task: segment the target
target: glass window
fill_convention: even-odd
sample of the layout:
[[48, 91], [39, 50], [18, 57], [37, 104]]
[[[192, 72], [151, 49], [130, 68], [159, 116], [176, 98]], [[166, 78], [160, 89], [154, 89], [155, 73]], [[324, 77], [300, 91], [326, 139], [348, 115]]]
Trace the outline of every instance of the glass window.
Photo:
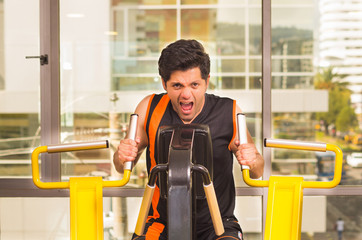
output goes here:
[[305, 72], [309, 73], [313, 72], [314, 68], [313, 67], [313, 60], [311, 56], [309, 59], [301, 59], [303, 58], [295, 59], [287, 59], [289, 58], [281, 59], [276, 59], [272, 61], [272, 65], [274, 73], [275, 72], [283, 72], [288, 73], [293, 72], [297, 72], [300, 74], [302, 74], [298, 72]]
[[[128, 11], [127, 33], [127, 39], [125, 39], [128, 43], [128, 56], [135, 56], [139, 57], [144, 56], [153, 56], [158, 58], [162, 49], [170, 42], [175, 40], [177, 32], [176, 23], [176, 10], [170, 9], [164, 10], [160, 9], [158, 10], [132, 10]], [[125, 23], [117, 22], [116, 25], [122, 25]]]
[[184, 5], [189, 4], [216, 4], [219, 2], [216, 0], [181, 0], [181, 4], [186, 4]]
[[[202, 42], [211, 58], [211, 75], [209, 92], [234, 98], [247, 115], [247, 125], [260, 152], [262, 144], [261, 90], [262, 86], [262, 1], [238, 0], [149, 0], [75, 1], [64, 0], [60, 2], [61, 139], [62, 143], [108, 139], [111, 143], [109, 149], [63, 153], [61, 169], [63, 180], [75, 176], [102, 176], [105, 180], [119, 177], [112, 165], [113, 151], [127, 131], [129, 118], [139, 101], [151, 92], [163, 91], [157, 68], [157, 61], [162, 47], [179, 38], [195, 38]], [[341, 147], [344, 153], [341, 189], [346, 185], [362, 185], [361, 123], [362, 119], [360, 45], [360, 20], [359, 3], [353, 1], [344, 5], [331, 1], [303, 1], [272, 0], [272, 34], [271, 38], [272, 64], [272, 138], [332, 143]], [[39, 59], [24, 59], [39, 54], [39, 1], [0, 1], [0, 178], [22, 178], [30, 176], [30, 154], [32, 149], [40, 143], [39, 106]], [[25, 235], [40, 239], [52, 237], [69, 239], [69, 198], [1, 198], [0, 203], [1, 238], [14, 238]], [[336, 223], [340, 217], [344, 222], [343, 239], [360, 239], [361, 233], [361, 196], [304, 196], [302, 239], [338, 238]], [[305, 180], [327, 181], [333, 176], [334, 154], [280, 149], [272, 149], [272, 175], [303, 176]], [[133, 232], [141, 201], [140, 197], [104, 198], [104, 239], [129, 238]], [[256, 196], [237, 196], [235, 213], [248, 239], [262, 239], [263, 193], [253, 192]], [[145, 156], [143, 155], [134, 169], [127, 188], [137, 188], [138, 194], [147, 182]], [[234, 162], [234, 175], [237, 191], [249, 191], [243, 183], [239, 164]], [[25, 225], [16, 224], [15, 219], [22, 219]]]
[[[347, 21], [342, 15], [354, 12], [353, 7], [339, 11], [338, 7], [332, 3], [322, 3], [317, 6], [310, 2], [299, 2], [273, 1], [272, 14], [272, 89], [282, 89], [287, 91], [274, 91], [273, 98], [273, 137], [298, 140], [324, 142], [334, 144], [340, 147], [344, 153], [343, 178], [341, 184], [360, 184], [361, 177], [358, 168], [358, 155], [361, 150], [359, 142], [360, 125], [357, 120], [360, 113], [359, 104], [362, 101], [352, 98], [353, 94], [359, 92], [358, 88], [354, 88], [355, 82], [356, 72], [352, 71], [344, 62], [351, 61], [347, 52], [340, 47], [336, 48], [332, 46], [345, 46], [354, 47], [357, 42], [346, 40], [341, 42], [339, 38], [328, 35], [332, 32], [358, 31], [349, 23], [358, 21], [353, 17]], [[322, 155], [318, 153], [273, 149], [273, 172], [291, 175], [305, 175], [311, 179], [328, 179], [328, 176], [333, 175], [332, 152]], [[338, 24], [330, 24], [333, 16], [337, 17]], [[341, 60], [336, 61], [337, 54]], [[302, 98], [297, 94], [304, 93]]]
[[362, 200], [361, 196], [309, 196], [303, 198], [303, 208], [302, 231], [301, 239], [320, 239], [327, 238], [338, 239], [338, 231], [341, 230], [342, 239], [352, 240], [353, 239], [359, 239], [362, 233], [361, 227], [361, 218], [362, 214], [359, 207]]
[[228, 8], [221, 8], [219, 9], [186, 9], [181, 11], [181, 37], [186, 39], [191, 38], [197, 39], [206, 43], [210, 53], [215, 53], [215, 54], [228, 56], [233, 55], [245, 55], [245, 8], [226, 9]]
[[222, 77], [221, 82], [222, 80], [222, 84], [221, 88], [224, 89], [245, 89], [245, 77]]
[[249, 42], [249, 54], [252, 55], [257, 55], [261, 56], [262, 52], [262, 37], [261, 39], [262, 30], [261, 26], [262, 20], [262, 10], [260, 6], [251, 6], [249, 9], [248, 17], [249, 23], [249, 39], [247, 39]]
[[254, 197], [246, 196], [240, 197], [240, 196], [236, 198], [236, 208], [235, 215], [239, 221], [241, 227], [244, 235], [244, 239], [252, 239], [259, 240], [263, 239], [262, 234], [262, 214], [261, 210], [262, 200], [259, 196]]
[[111, 42], [111, 43], [113, 47], [113, 51], [112, 56], [116, 58], [119, 57], [126, 56], [128, 52], [127, 43], [126, 45], [127, 42], [125, 38], [127, 26], [126, 28], [126, 22], [128, 22], [124, 19], [126, 10], [120, 9], [113, 11], [113, 17], [112, 21], [113, 27], [113, 31], [110, 31], [110, 37], [113, 38]]
[[136, 74], [141, 73], [146, 74], [150, 74], [158, 75], [158, 67], [157, 62], [156, 60], [152, 61], [151, 60], [133, 59], [131, 58], [127, 60], [125, 59], [114, 60], [113, 64], [113, 68], [112, 71], [114, 76], [117, 76], [117, 74], [121, 75], [122, 74]]
[[274, 77], [272, 77], [272, 88], [275, 89], [313, 89], [313, 84], [312, 86], [313, 80], [313, 76], [304, 76], [300, 73], [296, 73], [295, 76], [291, 76], [288, 74], [281, 74], [281, 76], [275, 76], [277, 75], [276, 73]]
[[[2, 198], [1, 201], [1, 239], [22, 239], [24, 236], [36, 239], [46, 239], [50, 238], [61, 239], [69, 239], [70, 234], [69, 215], [69, 199], [65, 198]], [[19, 219], [22, 219], [23, 224], [19, 224]], [[54, 221], [49, 221], [50, 218]]]
[[18, 1], [8, 1], [4, 5], [4, 1], [0, 1], [0, 111], [0, 178], [7, 177], [15, 178], [28, 177], [31, 173], [30, 159], [32, 149], [40, 144], [39, 102], [40, 64], [39, 58], [29, 59], [24, 58], [27, 56], [35, 56], [39, 55], [39, 1], [31, 0], [33, 1], [23, 1], [20, 8]]
[[[280, 4], [287, 5], [291, 4], [289, 5], [295, 5], [297, 1], [283, 0], [272, 0], [272, 4], [275, 5]], [[313, 4], [314, 1], [312, 0], [307, 0], [302, 2], [305, 4]], [[299, 1], [298, 3], [300, 3]]]
[[[77, 4], [73, 1], [61, 1], [60, 6], [60, 67], [61, 77], [61, 143], [94, 141], [110, 139], [116, 136], [118, 137], [124, 134], [125, 121], [122, 117], [114, 118], [110, 112], [115, 111], [114, 107], [117, 105], [117, 98], [111, 94], [111, 65], [110, 48], [114, 47], [116, 55], [124, 55], [126, 51], [122, 47], [122, 37], [124, 33], [121, 28], [112, 29], [109, 21], [111, 12], [108, 4], [97, 2], [82, 4]], [[70, 176], [99, 175], [107, 177], [113, 175], [111, 162], [112, 154], [112, 149], [71, 152], [62, 154], [62, 177], [66, 178]], [[115, 19], [124, 19], [122, 14], [115, 14]], [[116, 37], [116, 43], [112, 45], [110, 41]]]
[[[41, 198], [1, 198], [0, 203], [1, 239], [23, 239], [24, 237], [34, 239], [70, 239], [70, 211], [69, 198]], [[103, 197], [103, 207], [104, 215], [103, 219], [104, 233], [104, 239], [113, 239], [115, 234], [124, 229], [123, 226], [119, 226], [119, 221], [114, 221], [118, 217], [123, 217], [118, 214], [114, 214], [111, 207], [113, 199], [108, 197]], [[118, 204], [114, 203], [113, 209], [116, 207], [120, 209]], [[22, 224], [19, 224], [19, 219], [22, 219]], [[125, 218], [127, 224], [128, 220], [129, 219]]]
[[129, 5], [133, 6], [142, 5], [157, 5], [176, 4], [176, 0], [140, 0], [136, 1], [132, 0], [112, 0], [112, 4], [113, 6], [118, 5]]
[[219, 67], [221, 68], [220, 71], [224, 73], [230, 73], [234, 72], [236, 73], [245, 72], [245, 60], [243, 59], [235, 59], [237, 60], [231, 59], [224, 59], [226, 60], [222, 60], [219, 62], [221, 66]]
[[175, 40], [177, 32], [176, 21], [176, 10], [172, 9], [144, 10], [135, 9], [118, 6], [112, 8], [114, 14], [113, 25], [114, 30], [109, 32], [114, 33], [110, 44], [114, 46], [110, 54], [112, 57], [112, 69], [111, 73], [112, 77], [111, 86], [112, 91], [149, 90], [158, 90], [163, 88], [159, 78], [157, 62], [161, 51], [168, 43]]
[[250, 83], [249, 88], [252, 89], [261, 89], [262, 85], [262, 80], [261, 76], [252, 76], [251, 78], [250, 76], [249, 83]]

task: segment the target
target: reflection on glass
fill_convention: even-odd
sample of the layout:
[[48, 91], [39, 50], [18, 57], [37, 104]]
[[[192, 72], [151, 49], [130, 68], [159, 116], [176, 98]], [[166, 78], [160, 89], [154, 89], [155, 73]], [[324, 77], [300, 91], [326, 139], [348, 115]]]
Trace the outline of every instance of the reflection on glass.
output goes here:
[[313, 76], [300, 76], [300, 74], [295, 74], [299, 76], [288, 76], [281, 74], [281, 76], [276, 76], [272, 77], [272, 88], [275, 89], [313, 89], [313, 85], [312, 84], [313, 80]]
[[253, 73], [260, 73], [262, 70], [262, 64], [261, 57], [261, 56], [257, 58], [259, 59], [256, 59], [250, 58], [249, 63], [249, 71]]
[[225, 60], [221, 60], [220, 65], [221, 63], [221, 68], [220, 70], [225, 73], [237, 72], [235, 73], [245, 72], [245, 60], [239, 59], [227, 59]]
[[[273, 175], [303, 175], [306, 180], [317, 180], [318, 177], [317, 160], [315, 152], [296, 150], [280, 149], [272, 149], [273, 154], [272, 167]], [[310, 120], [311, 114], [309, 113], [273, 113], [273, 123], [274, 133], [273, 137], [277, 139], [287, 139], [305, 141], [313, 141], [314, 137], [314, 126]]]
[[307, 73], [313, 72], [313, 68], [312, 57], [311, 57], [307, 59], [290, 59], [281, 57], [284, 59], [273, 59], [272, 63], [273, 71], [276, 72], [286, 72], [284, 73], [292, 72], [296, 72], [300, 75], [300, 72], [309, 72]]
[[187, 39], [196, 39], [202, 42], [208, 42], [215, 39], [215, 33], [216, 35], [214, 24], [217, 10], [213, 9], [186, 9], [181, 11], [181, 37]]
[[137, 77], [131, 76], [133, 77], [114, 77], [112, 80], [112, 90], [119, 91], [129, 91], [154, 90], [163, 90], [162, 85], [161, 78], [159, 77]]
[[[356, 177], [355, 169], [346, 164], [346, 160], [350, 154], [358, 149], [358, 144], [346, 141], [351, 136], [355, 136], [358, 131], [353, 108], [350, 104], [350, 96], [347, 90], [348, 86], [338, 82], [343, 82], [343, 76], [336, 74], [332, 68], [321, 69], [315, 68], [324, 64], [319, 59], [318, 39], [322, 40], [321, 46], [326, 46], [322, 37], [317, 36], [320, 19], [328, 22], [328, 18], [319, 17], [315, 3], [310, 1], [301, 3], [280, 0], [272, 1], [272, 88], [276, 90], [282, 89], [286, 91], [276, 91], [278, 96], [274, 95], [274, 100], [283, 99], [277, 106], [273, 105], [274, 110], [273, 117], [273, 137], [275, 138], [322, 142], [336, 144], [344, 151], [344, 161], [342, 184], [356, 184], [361, 177]], [[329, 180], [333, 175], [333, 156], [325, 155], [317, 155], [316, 153], [273, 149], [272, 171], [276, 174], [289, 175], [303, 175], [308, 180]], [[297, 91], [303, 92], [305, 98], [303, 102], [298, 100]], [[322, 10], [320, 14], [328, 14], [328, 10]], [[287, 95], [287, 91], [296, 93]], [[303, 104], [306, 100], [310, 104]], [[348, 129], [341, 126], [350, 126]], [[341, 109], [345, 109], [343, 115]], [[344, 124], [340, 124], [343, 120]]]
[[40, 132], [38, 114], [17, 114], [1, 113], [0, 116], [0, 155], [0, 164], [1, 162], [0, 173], [0, 177], [22, 177], [31, 175], [31, 167], [30, 162], [32, 150], [40, 144]]
[[0, 111], [0, 178], [21, 178], [31, 176], [30, 156], [33, 148], [39, 145], [40, 141], [39, 99], [40, 67], [39, 59], [25, 59], [25, 56], [31, 56], [38, 55], [39, 51], [39, 1], [31, 0], [22, 3], [22, 8], [17, 1], [6, 1], [6, 7], [4, 1], [0, 1]]
[[261, 26], [262, 21], [261, 12], [262, 10], [260, 6], [254, 7], [253, 6], [248, 9], [248, 15], [249, 27], [248, 25], [249, 31], [249, 39], [247, 39], [249, 42], [249, 54], [252, 55], [260, 55], [261, 57], [262, 49], [262, 36], [261, 38], [262, 30]]
[[[293, 5], [300, 4], [300, 2], [295, 0], [273, 0], [271, 1], [272, 5], [276, 5], [280, 4], [287, 5]], [[304, 3], [302, 4], [312, 4], [315, 2], [312, 0], [307, 0], [302, 2]]]
[[216, 4], [220, 1], [216, 0], [181, 0], [181, 4], [185, 4], [183, 5], [190, 4]]
[[245, 77], [222, 77], [222, 89], [245, 89]]
[[244, 239], [263, 240], [262, 233], [262, 213], [261, 208], [262, 204], [262, 200], [260, 196], [252, 197], [245, 196], [243, 197], [236, 197], [236, 204], [234, 213], [243, 231]]
[[[350, 196], [346, 197], [342, 196], [321, 196], [311, 197], [304, 197], [303, 202], [302, 233], [301, 239], [307, 239], [316, 240], [328, 238], [333, 239], [338, 239], [338, 230], [341, 230], [342, 239], [347, 240], [351, 240], [358, 239], [362, 236], [361, 219], [362, 214], [360, 206], [362, 200], [362, 196]], [[339, 220], [344, 222], [344, 228], [337, 228], [337, 221]]]
[[118, 6], [127, 5], [132, 5], [130, 6], [139, 5], [161, 5], [176, 4], [176, 0], [137, 0], [139, 1], [131, 0], [112, 0], [112, 6], [115, 6], [120, 5]]
[[[273, 175], [302, 175], [306, 180], [319, 181], [331, 181], [334, 175], [334, 170], [335, 154], [332, 152], [316, 152], [295, 150], [279, 149], [272, 149], [273, 154], [272, 169]], [[303, 113], [295, 114], [283, 114], [274, 114], [274, 138], [281, 139], [289, 139], [305, 141], [314, 141], [322, 133], [319, 131], [315, 132], [315, 127], [312, 121], [308, 121], [311, 117], [312, 114]], [[361, 185], [362, 181], [362, 167], [361, 169], [362, 161], [359, 152], [349, 152], [345, 150], [343, 156], [342, 177], [340, 185]], [[342, 141], [344, 140], [337, 140], [337, 143], [333, 142], [333, 138], [329, 138], [329, 142], [324, 142], [343, 146]], [[361, 162], [359, 166], [354, 164], [358, 162]]]
[[135, 59], [129, 58], [131, 59], [126, 59], [114, 60], [113, 64], [113, 68], [112, 71], [114, 75], [127, 73], [128, 74], [135, 74], [140, 73], [147, 74], [151, 73], [152, 74], [158, 75], [158, 69], [157, 60], [149, 60]]
[[[4, 34], [1, 34], [0, 39], [0, 91], [5, 89], [5, 79], [4, 81], [5, 73], [5, 63], [4, 58], [5, 60], [4, 49], [4, 45], [5, 39]], [[3, 33], [4, 33], [4, 9], [3, 11], [4, 5], [2, 0], [0, 3], [0, 32]]]
[[250, 83], [249, 88], [252, 89], [261, 89], [262, 85], [262, 78], [260, 77], [255, 76], [257, 77], [252, 76], [254, 77], [250, 77], [249, 80], [249, 85]]
[[210, 49], [209, 53], [214, 53], [218, 55], [241, 55], [245, 53], [245, 18], [239, 16], [245, 12], [244, 8], [228, 9], [219, 8], [221, 9], [186, 9], [181, 11], [181, 38], [193, 38], [207, 43], [205, 47]]
[[126, 11], [119, 10], [118, 11], [114, 11], [113, 18], [113, 31], [111, 31], [112, 35], [111, 36], [113, 39], [113, 54], [111, 55], [118, 56], [125, 56], [127, 51], [127, 48], [125, 36], [127, 34], [123, 23], [124, 21], [124, 12]]
[[[360, 132], [360, 124], [358, 124], [358, 117], [360, 113], [359, 103], [352, 98], [354, 91], [361, 92], [355, 86], [354, 73], [350, 68], [339, 69], [347, 59], [349, 49], [353, 49], [356, 42], [340, 42], [336, 34], [342, 34], [341, 25], [344, 32], [355, 32], [352, 24], [359, 21], [353, 16], [354, 8], [351, 4], [348, 9], [338, 12], [340, 5], [323, 1], [317, 6], [315, 2], [307, 1], [302, 4], [298, 2], [278, 0], [272, 2], [272, 88], [276, 90], [282, 89], [287, 91], [276, 91], [278, 96], [274, 95], [274, 100], [281, 99], [280, 105], [273, 105], [274, 110], [273, 119], [273, 137], [289, 139], [330, 143], [338, 145], [344, 153], [344, 159], [343, 176], [341, 184], [346, 185], [352, 185], [361, 184], [360, 170], [348, 163], [348, 159], [352, 159], [361, 149], [357, 140]], [[317, 157], [315, 153], [298, 153], [288, 150], [273, 150], [274, 154], [273, 165], [273, 172], [288, 175], [305, 175], [312, 179], [328, 179], [333, 172], [333, 167], [326, 155]], [[303, 92], [305, 99], [310, 104], [302, 104], [296, 94], [299, 91]], [[342, 44], [348, 44], [348, 48], [337, 48]], [[286, 94], [288, 90], [292, 91], [295, 89], [294, 94]], [[345, 16], [350, 17], [348, 22], [344, 22]], [[292, 111], [288, 106], [293, 104]]]
[[[159, 56], [161, 50], [170, 42], [176, 40], [176, 10], [129, 10], [128, 15], [128, 22], [126, 23], [128, 26], [128, 37], [126, 40], [128, 43], [128, 56]], [[115, 24], [123, 25], [125, 23], [119, 22]]]

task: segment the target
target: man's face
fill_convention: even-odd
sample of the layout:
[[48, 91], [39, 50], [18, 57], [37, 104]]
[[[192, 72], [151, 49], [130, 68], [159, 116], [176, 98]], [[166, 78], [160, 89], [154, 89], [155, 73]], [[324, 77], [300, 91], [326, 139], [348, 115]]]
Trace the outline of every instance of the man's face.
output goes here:
[[205, 100], [205, 93], [207, 89], [209, 81], [209, 76], [206, 81], [202, 79], [200, 69], [197, 67], [184, 71], [176, 71], [172, 73], [169, 80], [166, 84], [162, 81], [164, 89], [166, 90], [171, 101], [174, 110], [179, 116], [184, 123], [190, 123], [201, 111], [203, 107]]

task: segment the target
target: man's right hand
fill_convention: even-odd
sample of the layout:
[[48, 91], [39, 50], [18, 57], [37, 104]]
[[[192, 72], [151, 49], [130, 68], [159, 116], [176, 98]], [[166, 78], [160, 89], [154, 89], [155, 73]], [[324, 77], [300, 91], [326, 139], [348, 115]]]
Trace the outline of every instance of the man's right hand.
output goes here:
[[135, 140], [127, 139], [125, 139], [121, 140], [116, 152], [114, 154], [114, 163], [115, 167], [118, 172], [123, 172], [123, 167], [125, 162], [128, 161], [134, 161], [137, 159], [138, 153], [138, 144], [140, 143], [140, 139], [138, 136]]

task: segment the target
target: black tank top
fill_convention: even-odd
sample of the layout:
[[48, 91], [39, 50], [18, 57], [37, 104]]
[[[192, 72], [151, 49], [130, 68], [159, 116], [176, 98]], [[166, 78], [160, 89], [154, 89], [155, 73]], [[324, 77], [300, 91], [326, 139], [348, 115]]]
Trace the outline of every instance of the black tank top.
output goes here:
[[[209, 126], [212, 141], [213, 157], [213, 182], [222, 218], [235, 218], [234, 214], [235, 200], [235, 188], [233, 176], [233, 156], [229, 146], [235, 137], [236, 132], [235, 113], [236, 105], [235, 101], [229, 98], [220, 97], [210, 94], [205, 94], [205, 103], [201, 112], [191, 123], [205, 124]], [[158, 95], [153, 95], [149, 103], [144, 127], [148, 137], [149, 145], [146, 150], [147, 166], [148, 173], [158, 163], [156, 157], [156, 151], [157, 147], [155, 141], [157, 134], [158, 127], [162, 126], [178, 124], [184, 124], [174, 110], [167, 94], [160, 94]], [[166, 225], [167, 221], [167, 203], [165, 199], [161, 198], [158, 187], [156, 186], [151, 208], [150, 207], [149, 219], [153, 219]], [[197, 226], [211, 225], [211, 218], [207, 204], [206, 199], [202, 200], [198, 200], [197, 205], [196, 216]]]

